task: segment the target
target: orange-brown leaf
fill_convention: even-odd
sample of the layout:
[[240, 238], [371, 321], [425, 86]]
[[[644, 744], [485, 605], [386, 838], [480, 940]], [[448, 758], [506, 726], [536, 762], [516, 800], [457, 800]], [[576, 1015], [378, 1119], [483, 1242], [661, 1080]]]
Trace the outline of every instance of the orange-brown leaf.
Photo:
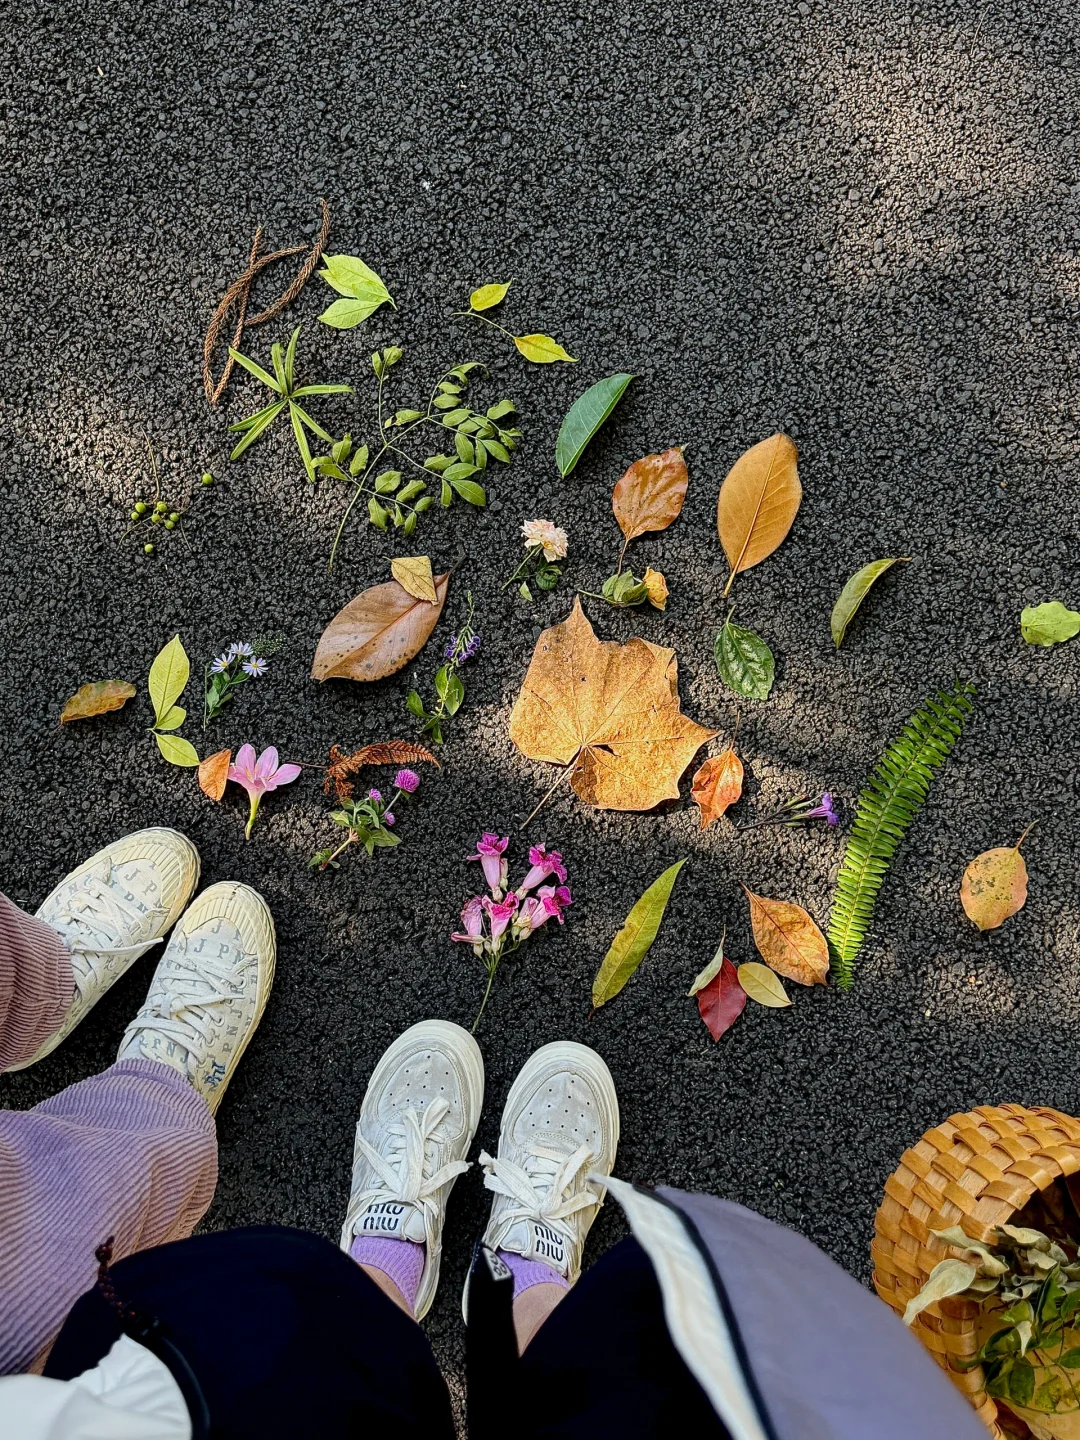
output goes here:
[[197, 775], [199, 786], [206, 795], [215, 802], [221, 800], [225, 789], [232, 753], [231, 749], [224, 749], [209, 756], [199, 763]]
[[598, 640], [577, 599], [568, 619], [541, 634], [510, 720], [510, 738], [527, 758], [574, 768], [571, 784], [581, 799], [602, 809], [646, 810], [678, 794], [678, 780], [700, 746], [718, 732], [706, 730], [681, 714], [677, 683], [677, 663], [673, 651], [634, 637], [626, 644]]
[[439, 767], [440, 761], [423, 746], [414, 742], [396, 740], [367, 745], [347, 756], [336, 746], [332, 746], [324, 782], [324, 794], [334, 790], [340, 800], [350, 798], [354, 790], [349, 778], [366, 765], [429, 763]]
[[756, 895], [743, 885], [750, 904], [753, 935], [757, 948], [769, 967], [784, 977], [803, 985], [824, 984], [829, 968], [828, 948], [824, 935], [806, 911], [794, 903], [775, 900]]
[[719, 536], [732, 571], [724, 594], [729, 590], [736, 574], [746, 570], [768, 557], [787, 536], [801, 502], [802, 492], [798, 474], [796, 446], [787, 435], [778, 433], [745, 451], [726, 476], [719, 494], [717, 515]]
[[735, 754], [734, 749], [730, 747], [720, 755], [708, 759], [694, 776], [691, 797], [701, 810], [701, 830], [705, 829], [724, 814], [727, 808], [741, 797], [744, 774], [743, 764]]
[[128, 682], [113, 680], [106, 680], [82, 685], [65, 703], [60, 718], [61, 725], [78, 719], [91, 718], [119, 709], [136, 694], [136, 687]]
[[966, 868], [962, 882], [960, 897], [965, 912], [980, 931], [998, 928], [1004, 921], [1022, 908], [1026, 901], [1028, 877], [1025, 860], [1019, 850], [1022, 840], [1013, 847], [995, 847], [979, 855]]
[[673, 447], [661, 453], [646, 456], [632, 464], [615, 486], [612, 498], [612, 507], [619, 526], [628, 541], [647, 532], [666, 529], [678, 516], [683, 506], [688, 484], [687, 470], [681, 447]]
[[395, 580], [369, 588], [356, 597], [337, 614], [320, 637], [312, 668], [312, 677], [321, 681], [330, 678], [345, 678], [360, 681], [375, 681], [398, 671], [416, 655], [427, 641], [441, 613], [445, 601], [449, 577], [448, 572], [435, 579], [437, 603], [433, 604], [411, 595]]

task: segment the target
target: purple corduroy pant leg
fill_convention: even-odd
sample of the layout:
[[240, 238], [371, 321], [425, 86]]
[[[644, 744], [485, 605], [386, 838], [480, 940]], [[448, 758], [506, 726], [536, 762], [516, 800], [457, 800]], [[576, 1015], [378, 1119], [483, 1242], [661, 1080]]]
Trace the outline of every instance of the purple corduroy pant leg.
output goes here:
[[[189, 1235], [210, 1204], [218, 1175], [215, 1124], [206, 1103], [177, 1070], [153, 1060], [123, 1061], [25, 1112], [0, 1110], [0, 1374], [26, 1370], [51, 1343], [74, 1301], [94, 1283], [94, 1249], [112, 1234], [115, 1258]], [[31, 1056], [58, 1024], [73, 993], [70, 962], [58, 936], [53, 944], [46, 927], [0, 896], [0, 1068]]]

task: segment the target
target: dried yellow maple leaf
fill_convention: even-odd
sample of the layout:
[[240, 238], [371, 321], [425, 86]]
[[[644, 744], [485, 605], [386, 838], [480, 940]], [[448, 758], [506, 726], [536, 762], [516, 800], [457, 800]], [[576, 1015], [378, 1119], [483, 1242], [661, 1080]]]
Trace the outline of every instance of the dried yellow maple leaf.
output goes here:
[[677, 662], [673, 651], [635, 637], [625, 644], [598, 640], [577, 599], [569, 618], [541, 634], [510, 720], [510, 739], [530, 759], [572, 767], [572, 787], [584, 801], [603, 809], [645, 810], [678, 795], [678, 781], [699, 747], [718, 732], [706, 730], [681, 714], [677, 683]]

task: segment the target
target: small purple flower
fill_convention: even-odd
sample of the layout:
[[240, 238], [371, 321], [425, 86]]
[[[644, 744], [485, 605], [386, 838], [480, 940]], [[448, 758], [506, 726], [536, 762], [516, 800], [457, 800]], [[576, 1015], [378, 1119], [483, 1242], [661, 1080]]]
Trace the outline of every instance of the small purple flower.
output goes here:
[[373, 788], [368, 791], [368, 799], [377, 802], [381, 802], [382, 798], [382, 793], [377, 789]]
[[461, 656], [462, 662], [468, 661], [475, 657], [479, 650], [481, 645], [481, 638], [479, 634], [473, 634], [467, 643]]
[[829, 826], [835, 826], [839, 821], [839, 816], [833, 807], [832, 795], [828, 792], [823, 792], [820, 802], [818, 806], [803, 813], [800, 818], [806, 820], [821, 818], [826, 820]]
[[395, 823], [395, 816], [390, 812], [388, 811], [384, 813], [383, 820], [387, 826], [393, 826]]
[[469, 860], [480, 860], [486, 881], [495, 899], [500, 900], [506, 887], [507, 863], [502, 857], [509, 843], [509, 837], [499, 837], [496, 833], [485, 832], [478, 844], [476, 854], [466, 858]]
[[479, 896], [474, 896], [467, 901], [461, 912], [461, 920], [465, 931], [452, 934], [451, 939], [455, 941], [473, 944], [475, 949], [479, 950], [483, 928], [484, 912], [483, 902]]
[[531, 867], [517, 892], [521, 897], [554, 874], [560, 882], [565, 882], [567, 875], [560, 851], [546, 851], [543, 845], [532, 846], [529, 853]]
[[506, 929], [518, 904], [518, 897], [512, 892], [503, 901], [499, 902], [485, 896], [481, 903], [489, 918], [492, 940], [498, 941]]
[[414, 771], [406, 767], [397, 772], [394, 781], [395, 788], [404, 793], [413, 794], [418, 788], [420, 784], [420, 776]]

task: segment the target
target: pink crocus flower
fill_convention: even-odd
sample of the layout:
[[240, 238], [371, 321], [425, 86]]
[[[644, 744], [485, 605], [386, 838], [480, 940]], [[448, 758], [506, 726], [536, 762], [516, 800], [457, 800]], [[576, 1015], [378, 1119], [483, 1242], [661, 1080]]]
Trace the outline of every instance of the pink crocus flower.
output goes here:
[[250, 802], [250, 810], [244, 836], [249, 839], [263, 794], [267, 793], [295, 780], [301, 774], [301, 766], [294, 764], [278, 765], [278, 750], [272, 746], [266, 748], [257, 759], [253, 745], [245, 744], [237, 752], [234, 763], [230, 765], [227, 779], [246, 788]]
[[503, 856], [509, 842], [509, 837], [500, 837], [496, 834], [485, 832], [477, 845], [477, 853], [466, 859], [481, 861], [486, 881], [495, 900], [500, 900], [506, 888], [507, 874], [507, 863]]
[[554, 873], [560, 882], [565, 882], [567, 875], [560, 851], [548, 851], [541, 845], [530, 847], [529, 856], [531, 866], [517, 892], [519, 896], [523, 896]]
[[466, 903], [461, 912], [461, 920], [465, 931], [452, 934], [451, 939], [454, 941], [472, 944], [475, 952], [479, 954], [482, 948], [482, 937], [484, 914], [483, 902], [479, 896], [473, 896]]
[[499, 902], [485, 896], [481, 902], [489, 918], [492, 942], [497, 942], [505, 931], [518, 905], [518, 896], [512, 892], [503, 901]]

